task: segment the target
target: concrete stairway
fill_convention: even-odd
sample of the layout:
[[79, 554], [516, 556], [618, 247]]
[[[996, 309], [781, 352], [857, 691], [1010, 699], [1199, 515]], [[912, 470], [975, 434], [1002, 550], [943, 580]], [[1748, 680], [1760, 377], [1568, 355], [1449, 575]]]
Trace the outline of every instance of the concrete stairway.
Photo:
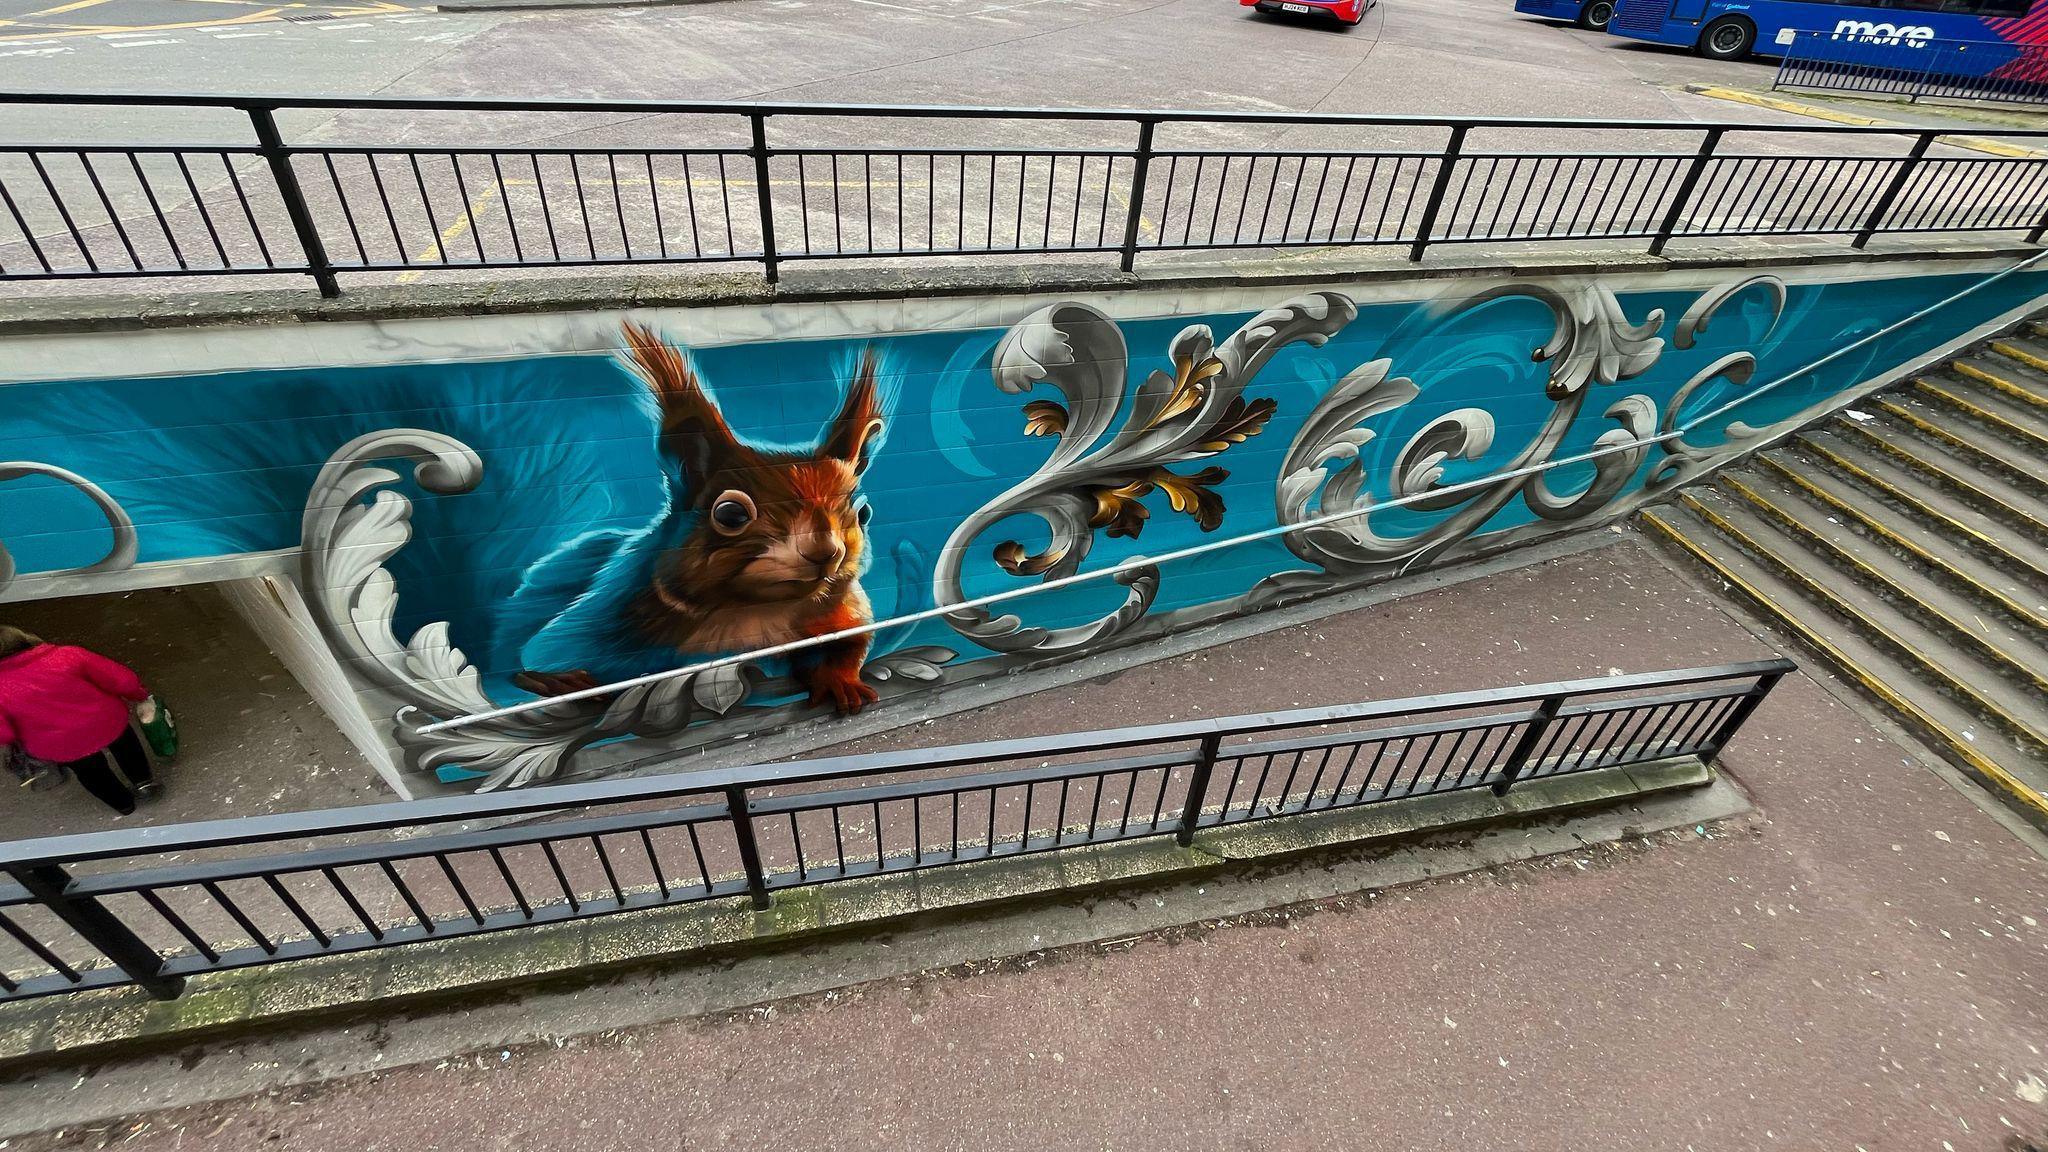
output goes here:
[[1951, 759], [2036, 824], [2048, 828], [2048, 324], [2034, 323], [2019, 334], [1982, 343], [1939, 370], [1904, 382], [1642, 515], [1648, 532], [1711, 571], [1897, 713]]

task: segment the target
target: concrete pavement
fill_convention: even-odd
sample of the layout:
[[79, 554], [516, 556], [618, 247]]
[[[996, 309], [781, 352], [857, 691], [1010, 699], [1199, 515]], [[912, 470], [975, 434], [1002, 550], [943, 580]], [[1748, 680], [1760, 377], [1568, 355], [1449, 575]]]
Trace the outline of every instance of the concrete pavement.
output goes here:
[[[584, 1036], [586, 1011], [533, 1017], [544, 1041], [23, 1141], [14, 1147], [402, 1148], [898, 1147], [1305, 1147], [1997, 1149], [2009, 1137], [2047, 1131], [2048, 870], [2033, 838], [2015, 831], [1821, 682], [1794, 676], [1757, 715], [1723, 766], [1759, 807], [1746, 821], [1429, 883], [1085, 949], [911, 975], [700, 1018]], [[1633, 541], [1031, 696], [866, 743], [896, 747], [1205, 710], [1233, 711], [1758, 656], [1781, 646]], [[208, 1052], [197, 1049], [161, 1066], [160, 1076], [207, 1075]], [[1127, 916], [1114, 897], [1088, 904], [1096, 917]]]

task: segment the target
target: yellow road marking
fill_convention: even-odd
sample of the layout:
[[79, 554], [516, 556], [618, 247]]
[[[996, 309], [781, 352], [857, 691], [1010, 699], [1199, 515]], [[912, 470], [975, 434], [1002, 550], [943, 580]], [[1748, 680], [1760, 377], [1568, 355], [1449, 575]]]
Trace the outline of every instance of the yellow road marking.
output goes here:
[[[499, 194], [493, 184], [472, 198], [459, 218], [442, 231], [437, 243], [414, 254], [413, 260], [422, 262], [433, 261], [437, 267], [446, 265], [448, 246], [471, 230], [477, 213]], [[415, 269], [398, 274], [397, 282], [403, 284], [416, 282], [424, 276], [426, 269]]]
[[[1894, 128], [1909, 131], [1944, 131], [1923, 125], [1912, 125], [1793, 101], [1743, 90], [1703, 84], [1687, 84], [1684, 90], [1695, 94], [1830, 122], [1859, 126]], [[1941, 144], [2007, 158], [2045, 158], [2048, 153], [1981, 137], [1943, 134]]]
[[92, 7], [108, 2], [108, 0], [73, 0], [73, 2], [26, 14], [22, 19], [33, 19], [39, 17], [51, 16]]

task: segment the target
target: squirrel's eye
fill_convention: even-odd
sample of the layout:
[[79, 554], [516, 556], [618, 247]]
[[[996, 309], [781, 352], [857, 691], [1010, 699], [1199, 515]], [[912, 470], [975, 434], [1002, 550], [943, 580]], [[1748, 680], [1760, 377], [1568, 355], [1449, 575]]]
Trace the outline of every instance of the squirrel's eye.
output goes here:
[[855, 504], [855, 514], [858, 525], [864, 528], [868, 525], [872, 517], [872, 507], [864, 497]]
[[730, 534], [744, 530], [756, 517], [756, 510], [752, 500], [743, 493], [736, 491], [728, 491], [720, 496], [710, 509], [710, 520], [719, 531]]

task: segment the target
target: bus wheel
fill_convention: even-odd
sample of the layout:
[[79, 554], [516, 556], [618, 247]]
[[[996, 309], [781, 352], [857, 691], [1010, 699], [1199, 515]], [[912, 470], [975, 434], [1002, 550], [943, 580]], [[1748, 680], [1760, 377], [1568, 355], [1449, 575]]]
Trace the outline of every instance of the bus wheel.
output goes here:
[[1613, 16], [1614, 4], [1609, 0], [1591, 0], [1583, 6], [1577, 21], [1581, 27], [1597, 31], [1604, 31]]
[[1737, 60], [1748, 56], [1755, 41], [1756, 29], [1747, 19], [1735, 16], [1727, 16], [1711, 21], [1703, 31], [1697, 43], [1697, 53], [1708, 58], [1723, 60]]

